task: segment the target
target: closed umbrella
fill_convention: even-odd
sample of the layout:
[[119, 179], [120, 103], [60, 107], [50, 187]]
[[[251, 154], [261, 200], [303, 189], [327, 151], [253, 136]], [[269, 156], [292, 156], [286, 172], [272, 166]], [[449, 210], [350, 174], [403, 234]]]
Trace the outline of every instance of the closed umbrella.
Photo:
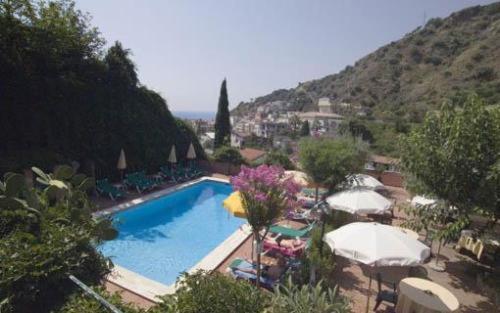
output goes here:
[[232, 214], [237, 217], [244, 218], [246, 218], [246, 214], [244, 209], [243, 206], [241, 196], [239, 191], [236, 191], [232, 193], [231, 192], [230, 196], [223, 201], [223, 206]]
[[168, 160], [168, 162], [173, 163], [171, 164], [177, 163], [176, 152], [175, 145], [173, 145], [170, 152]]
[[[401, 230], [392, 226], [375, 223], [367, 223], [357, 222], [346, 225], [326, 234], [323, 238], [323, 241], [328, 244], [334, 254], [374, 267], [383, 266], [413, 266], [423, 263], [430, 255], [430, 248], [420, 242]], [[370, 274], [368, 299], [366, 309], [368, 313], [369, 299], [371, 288], [372, 277]]]
[[349, 186], [352, 187], [363, 187], [375, 190], [381, 189], [385, 189], [385, 185], [375, 178], [369, 175], [363, 174], [353, 174], [355, 175], [350, 175], [347, 180], [349, 181]]
[[187, 154], [187, 159], [196, 159], [196, 153], [194, 147], [192, 143], [190, 143]]
[[390, 209], [392, 205], [392, 202], [373, 190], [367, 189], [359, 189], [357, 188], [340, 192], [328, 197], [326, 200], [330, 207], [334, 209], [348, 212], [352, 214], [382, 214]]
[[119, 170], [121, 174], [121, 178], [123, 179], [123, 173], [127, 166], [126, 162], [126, 158], [125, 154], [124, 149], [121, 149], [119, 157], [117, 164], [117, 169]]

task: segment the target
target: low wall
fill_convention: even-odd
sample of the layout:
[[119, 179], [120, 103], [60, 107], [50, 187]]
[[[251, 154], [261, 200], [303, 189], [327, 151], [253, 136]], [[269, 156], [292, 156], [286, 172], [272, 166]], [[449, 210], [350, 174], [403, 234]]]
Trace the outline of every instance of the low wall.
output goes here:
[[380, 181], [385, 185], [389, 186], [398, 187], [402, 188], [404, 186], [403, 182], [403, 178], [401, 174], [402, 173], [395, 172], [391, 172], [387, 171], [381, 172], [373, 170], [365, 170], [365, 173], [369, 175], [374, 177]]
[[214, 173], [218, 173], [226, 175], [231, 176], [237, 175], [240, 171], [240, 166], [222, 162], [212, 162], [203, 160], [198, 163], [203, 170]]

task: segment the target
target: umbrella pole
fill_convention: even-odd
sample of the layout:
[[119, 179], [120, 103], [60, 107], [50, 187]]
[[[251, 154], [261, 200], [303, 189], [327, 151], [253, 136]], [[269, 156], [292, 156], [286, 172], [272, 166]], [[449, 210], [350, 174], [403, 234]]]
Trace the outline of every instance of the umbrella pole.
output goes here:
[[371, 293], [372, 277], [372, 273], [370, 273], [369, 283], [367, 297], [366, 311], [364, 312], [368, 313], [369, 309], [369, 305]]

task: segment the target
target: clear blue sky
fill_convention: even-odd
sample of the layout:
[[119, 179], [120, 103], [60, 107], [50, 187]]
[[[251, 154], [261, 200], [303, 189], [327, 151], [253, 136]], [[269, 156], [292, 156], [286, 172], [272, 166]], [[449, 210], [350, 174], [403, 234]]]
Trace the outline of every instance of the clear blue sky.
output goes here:
[[77, 0], [77, 7], [93, 16], [92, 24], [98, 27], [109, 45], [118, 40], [131, 50], [142, 83], [159, 92], [167, 99], [170, 109], [174, 111], [215, 111], [221, 80], [227, 76], [230, 105], [234, 107], [237, 103], [266, 94], [276, 89], [295, 87], [298, 82], [322, 77], [336, 72], [379, 47], [401, 37], [423, 23], [425, 13], [428, 18], [448, 16], [451, 12], [473, 5], [490, 3], [495, 1], [463, 0], [307, 0], [179, 0], [175, 1], [155, 0]]

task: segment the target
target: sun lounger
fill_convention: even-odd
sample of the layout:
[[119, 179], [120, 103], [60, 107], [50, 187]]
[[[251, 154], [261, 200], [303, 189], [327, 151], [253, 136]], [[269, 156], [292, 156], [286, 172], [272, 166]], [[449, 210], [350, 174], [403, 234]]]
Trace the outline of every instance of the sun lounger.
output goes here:
[[269, 231], [270, 233], [279, 234], [283, 236], [294, 238], [299, 237], [304, 237], [308, 235], [313, 228], [315, 223], [311, 223], [311, 224], [305, 226], [299, 229], [295, 229], [278, 225], [274, 225], [270, 227]]
[[[248, 261], [244, 259], [240, 258], [236, 258], [229, 264], [228, 268], [234, 270], [249, 271], [256, 270], [256, 265], [251, 263]], [[268, 266], [262, 265], [261, 266], [262, 271], [266, 271], [268, 268]]]
[[134, 188], [140, 193], [146, 190], [152, 189], [153, 188], [159, 185], [159, 182], [150, 178], [146, 177], [145, 173], [146, 172], [142, 171], [141, 172], [137, 172], [129, 174], [127, 174], [125, 179], [124, 182], [127, 186]]
[[[249, 281], [255, 283], [257, 279], [256, 272], [256, 265], [251, 263], [246, 260], [242, 259], [236, 259], [229, 265], [228, 269], [232, 276], [237, 279], [241, 279]], [[260, 278], [260, 285], [266, 288], [271, 289], [276, 285], [278, 281], [270, 278], [266, 276], [266, 271], [268, 267], [262, 264], [262, 274]]]
[[172, 171], [167, 167], [169, 166], [162, 166], [161, 165], [159, 174], [168, 182], [177, 183], [177, 180], [176, 180], [174, 175], [172, 175]]
[[96, 183], [96, 188], [98, 192], [102, 195], [106, 195], [108, 196], [114, 201], [117, 199], [125, 196], [125, 192], [116, 187], [109, 183], [108, 179], [104, 179], [102, 180], [97, 180]]

